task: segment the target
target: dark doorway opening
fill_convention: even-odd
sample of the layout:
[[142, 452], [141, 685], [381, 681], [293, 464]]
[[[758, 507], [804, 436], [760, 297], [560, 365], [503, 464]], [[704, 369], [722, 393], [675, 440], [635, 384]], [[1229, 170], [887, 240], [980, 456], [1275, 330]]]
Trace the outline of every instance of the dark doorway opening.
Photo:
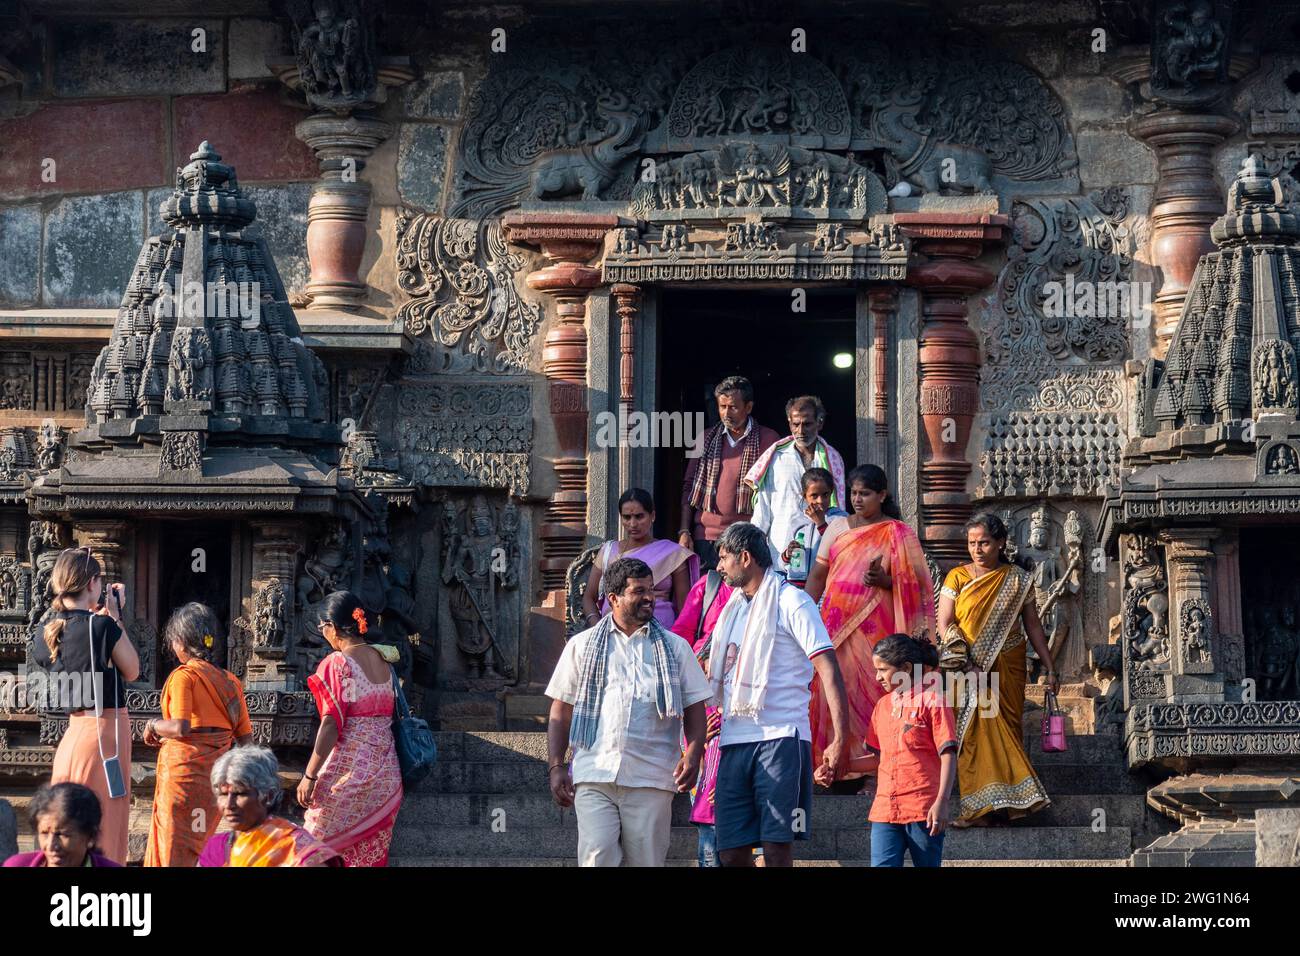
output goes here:
[[173, 611], [191, 601], [197, 601], [212, 607], [221, 625], [222, 635], [213, 635], [217, 640], [213, 661], [224, 666], [226, 662], [226, 640], [230, 626], [230, 586], [232, 534], [229, 523], [204, 521], [201, 525], [182, 522], [163, 521], [159, 528], [160, 553], [159, 558], [160, 657], [158, 671], [159, 687], [176, 663], [165, 645], [162, 629]]
[[1300, 700], [1300, 574], [1300, 558], [1292, 546], [1295, 535], [1294, 529], [1245, 528], [1240, 531], [1240, 561], [1241, 603], [1245, 641], [1244, 676], [1255, 679], [1257, 700]]
[[[755, 388], [754, 419], [786, 436], [785, 402], [796, 395], [817, 394], [828, 412], [822, 436], [843, 455], [849, 468], [856, 457], [855, 351], [856, 347], [855, 293], [854, 289], [806, 289], [806, 311], [792, 311], [792, 290], [668, 290], [663, 293], [659, 307], [660, 339], [657, 411], [694, 413], [703, 410], [707, 427], [719, 421], [713, 387], [729, 374], [749, 377]], [[675, 538], [679, 524], [680, 498], [687, 460], [681, 448], [660, 448], [656, 454], [656, 536]], [[850, 359], [846, 368], [835, 365], [836, 355]]]

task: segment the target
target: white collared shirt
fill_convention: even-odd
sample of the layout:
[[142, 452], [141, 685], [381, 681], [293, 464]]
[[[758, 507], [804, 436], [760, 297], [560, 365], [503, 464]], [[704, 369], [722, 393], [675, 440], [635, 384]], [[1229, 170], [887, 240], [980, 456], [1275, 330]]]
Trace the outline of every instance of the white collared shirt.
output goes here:
[[[774, 454], [755, 499], [751, 522], [768, 535], [770, 549], [777, 569], [784, 572], [789, 570], [781, 555], [799, 528], [812, 522], [804, 515], [805, 502], [802, 487], [803, 474], [811, 465], [805, 465], [802, 456], [793, 441]], [[811, 545], [811, 536], [807, 535], [804, 545]], [[818, 461], [814, 450], [813, 463]]]
[[[675, 792], [674, 771], [681, 756], [682, 719], [660, 719], [656, 706], [657, 674], [648, 624], [629, 636], [613, 623], [608, 644], [605, 691], [601, 704], [595, 746], [574, 751], [572, 766], [573, 783], [611, 783], [626, 787], [648, 787]], [[594, 637], [596, 627], [577, 634], [567, 643], [546, 690], [546, 696], [574, 705], [581, 682], [580, 663], [587, 642]], [[712, 690], [687, 640], [668, 632], [669, 647], [676, 656], [681, 678], [682, 708], [710, 699]]]
[[750, 433], [753, 427], [753, 416], [751, 415], [747, 421], [747, 425], [741, 436], [737, 438], [733, 437], [729, 429], [724, 429], [724, 434], [731, 448], [733, 448], [742, 442]]

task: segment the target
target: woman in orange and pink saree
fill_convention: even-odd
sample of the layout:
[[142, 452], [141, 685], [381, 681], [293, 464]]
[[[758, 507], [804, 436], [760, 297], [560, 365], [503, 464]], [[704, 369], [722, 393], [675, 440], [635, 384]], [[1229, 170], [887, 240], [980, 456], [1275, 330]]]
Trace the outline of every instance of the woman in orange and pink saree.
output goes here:
[[958, 780], [961, 798], [956, 826], [980, 826], [1025, 815], [1046, 807], [1051, 802], [1029, 761], [1024, 747], [1022, 722], [1026, 680], [1026, 643], [1031, 644], [1048, 667], [1045, 679], [1054, 694], [1060, 685], [1034, 600], [1032, 574], [1005, 559], [1003, 552], [1009, 531], [999, 517], [986, 513], [975, 515], [965, 524], [971, 563], [953, 568], [946, 576], [939, 600], [938, 617], [946, 657], [954, 647], [958, 663], [964, 655], [967, 670], [986, 686], [966, 692], [954, 706], [959, 743]]
[[305, 830], [343, 855], [347, 866], [386, 866], [393, 827], [404, 794], [391, 726], [395, 704], [394, 675], [386, 655], [366, 640], [371, 625], [357, 597], [346, 590], [329, 594], [318, 608], [320, 631], [333, 649], [307, 681], [322, 719], [319, 731], [297, 792], [299, 804], [305, 808]]
[[655, 595], [655, 618], [667, 629], [672, 627], [699, 575], [699, 556], [671, 540], [653, 538], [655, 511], [653, 497], [644, 489], [630, 488], [621, 495], [618, 505], [622, 539], [606, 541], [595, 557], [583, 596], [584, 621], [588, 627], [593, 626], [609, 611], [609, 602], [601, 587], [604, 570], [613, 560], [621, 558], [636, 558], [646, 563], [652, 570]]
[[[807, 586], [807, 593], [819, 602], [823, 620], [833, 641], [848, 700], [849, 724], [845, 735], [850, 741], [850, 760], [864, 755], [863, 747], [876, 701], [883, 695], [872, 664], [872, 647], [886, 636], [897, 633], [930, 640], [934, 631], [933, 585], [917, 534], [905, 523], [889, 495], [884, 471], [872, 464], [855, 467], [847, 476], [853, 515], [832, 520], [825, 531]], [[814, 766], [820, 762], [822, 751], [833, 733], [829, 709], [817, 678], [812, 685], [811, 716]], [[863, 775], [848, 773], [839, 779], [853, 779]]]

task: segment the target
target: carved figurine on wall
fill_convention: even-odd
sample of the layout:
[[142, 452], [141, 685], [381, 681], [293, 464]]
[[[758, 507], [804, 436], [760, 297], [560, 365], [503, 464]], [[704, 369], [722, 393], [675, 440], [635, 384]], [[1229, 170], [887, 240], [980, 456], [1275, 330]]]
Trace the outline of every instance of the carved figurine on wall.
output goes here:
[[1258, 695], [1261, 700], [1291, 700], [1300, 695], [1297, 678], [1296, 659], [1300, 636], [1297, 632], [1294, 606], [1285, 600], [1272, 607], [1256, 605], [1249, 613], [1254, 623], [1255, 672], [1258, 676]]
[[56, 522], [36, 520], [30, 523], [28, 538], [28, 554], [33, 570], [31, 601], [28, 617], [28, 624], [37, 624], [49, 607], [52, 596], [49, 592], [50, 580], [54, 564], [63, 546], [59, 527]]
[[1122, 626], [1130, 657], [1139, 671], [1154, 671], [1164, 669], [1169, 661], [1168, 600], [1166, 580], [1156, 543], [1146, 535], [1131, 535], [1127, 539], [1124, 573], [1125, 583], [1122, 605]]
[[497, 595], [500, 562], [493, 562], [498, 550], [492, 510], [482, 495], [477, 495], [471, 500], [467, 534], [454, 533], [444, 543], [443, 582], [450, 585], [448, 599], [458, 647], [468, 660], [470, 677], [514, 679], [514, 670], [503, 654], [499, 645]]
[[46, 419], [42, 424], [39, 431], [36, 452], [37, 465], [44, 470], [49, 470], [57, 467], [62, 457], [63, 445], [63, 435], [62, 430], [52, 419]]
[[1217, 80], [1222, 68], [1226, 37], [1224, 31], [1215, 18], [1213, 4], [1208, 0], [1193, 0], [1191, 4], [1179, 3], [1165, 9], [1163, 17], [1166, 37], [1162, 56], [1157, 57], [1157, 67], [1164, 74], [1157, 76], [1157, 88], [1178, 88], [1185, 93], [1192, 92], [1199, 80]]
[[283, 586], [278, 579], [273, 579], [256, 592], [254, 599], [253, 634], [253, 646], [257, 649], [280, 649], [284, 648], [285, 632], [285, 595]]
[[293, 19], [298, 38], [295, 46], [304, 93], [312, 105], [334, 108], [359, 104], [369, 96], [375, 84], [375, 70], [363, 11], [359, 3], [342, 0], [316, 0], [311, 5], [301, 2], [293, 4]]
[[1068, 513], [1064, 528], [1066, 569], [1051, 588], [1039, 612], [1049, 639], [1049, 645], [1057, 671], [1063, 675], [1069, 676], [1081, 673], [1086, 665], [1086, 656], [1082, 601], [1084, 581], [1083, 534], [1082, 523], [1078, 511]]
[[345, 587], [349, 566], [348, 531], [340, 522], [318, 546], [314, 556], [304, 561], [303, 574], [298, 577], [296, 587], [299, 606], [304, 607], [318, 602], [331, 592]]

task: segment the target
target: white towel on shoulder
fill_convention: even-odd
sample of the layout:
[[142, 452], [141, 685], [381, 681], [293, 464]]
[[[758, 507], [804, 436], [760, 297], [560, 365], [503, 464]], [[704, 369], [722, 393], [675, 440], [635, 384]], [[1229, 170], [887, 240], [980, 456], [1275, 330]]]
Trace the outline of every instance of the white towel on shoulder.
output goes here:
[[740, 587], [734, 589], [713, 630], [710, 652], [710, 681], [713, 689], [715, 706], [723, 708], [727, 649], [724, 643], [728, 638], [731, 620], [747, 600], [751, 603], [745, 629], [734, 667], [730, 704], [723, 715], [757, 717], [763, 706], [776, 636], [780, 591], [786, 580], [770, 567], [752, 600], [747, 599]]

